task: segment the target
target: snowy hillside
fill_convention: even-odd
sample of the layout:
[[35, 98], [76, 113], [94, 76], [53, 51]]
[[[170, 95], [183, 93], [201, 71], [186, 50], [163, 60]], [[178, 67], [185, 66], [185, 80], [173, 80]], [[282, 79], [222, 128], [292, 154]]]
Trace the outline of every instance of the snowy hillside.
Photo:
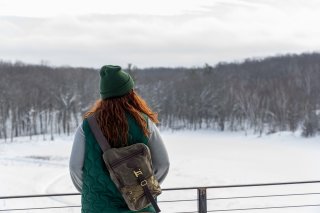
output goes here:
[[[163, 132], [163, 137], [168, 150], [171, 162], [170, 172], [162, 188], [177, 187], [259, 183], [316, 180], [320, 180], [320, 136], [309, 139], [302, 138], [297, 134], [285, 132], [259, 137], [255, 135], [246, 136], [242, 133], [202, 131], [180, 131], [175, 133]], [[43, 141], [41, 136], [34, 136], [31, 142], [28, 137], [16, 138], [14, 143], [5, 143], [0, 140], [0, 196], [31, 194], [60, 193], [76, 192], [69, 177], [68, 164], [73, 138], [72, 136], [56, 136], [56, 141]], [[303, 196], [223, 200], [209, 200], [208, 205], [208, 210], [271, 206], [320, 204], [320, 195]], [[220, 189], [208, 190], [208, 198], [213, 198], [237, 196], [316, 192], [320, 193], [320, 184], [309, 184], [296, 186], [258, 187], [243, 189]], [[80, 196], [73, 197], [31, 198], [27, 199], [0, 200], [0, 209], [49, 206], [80, 205]], [[196, 202], [182, 202], [178, 203], [159, 203], [164, 212], [195, 211], [197, 207]], [[196, 198], [196, 191], [185, 191], [181, 192], [165, 192], [161, 195], [159, 200], [181, 199], [191, 199]], [[312, 213], [320, 211], [320, 207], [262, 210], [267, 212], [277, 213], [287, 212]], [[71, 209], [35, 210], [27, 212], [80, 212], [80, 208], [69, 208]], [[261, 209], [249, 212], [262, 212]]]

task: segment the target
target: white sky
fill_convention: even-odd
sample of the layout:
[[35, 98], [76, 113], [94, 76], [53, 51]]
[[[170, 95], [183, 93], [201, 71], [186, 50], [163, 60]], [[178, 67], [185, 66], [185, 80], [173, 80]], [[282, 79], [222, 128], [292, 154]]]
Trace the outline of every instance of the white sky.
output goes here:
[[314, 0], [163, 0], [159, 1], [149, 0], [86, 0], [0, 0], [0, 59], [13, 61], [18, 60], [39, 64], [41, 60], [48, 61], [50, 65], [66, 65], [94, 67], [98, 68], [104, 64], [118, 64], [125, 67], [129, 62], [139, 67], [160, 66], [201, 66], [205, 63], [214, 64], [220, 61], [228, 61], [241, 60], [248, 57], [260, 57], [278, 54], [320, 51], [320, 0]]

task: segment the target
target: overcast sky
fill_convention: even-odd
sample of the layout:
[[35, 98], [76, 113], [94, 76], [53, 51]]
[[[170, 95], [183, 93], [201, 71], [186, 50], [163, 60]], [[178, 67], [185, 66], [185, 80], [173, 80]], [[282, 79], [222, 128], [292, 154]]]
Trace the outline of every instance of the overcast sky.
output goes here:
[[19, 60], [29, 63], [39, 63], [43, 60], [54, 66], [64, 65], [94, 67], [98, 68], [105, 64], [116, 64], [126, 67], [129, 62], [138, 67], [163, 66], [201, 66], [207, 63], [213, 65], [220, 61], [238, 61], [248, 57], [261, 57], [280, 54], [320, 51], [320, 0], [161, 0], [157, 1], [151, 0], [86, 0], [0, 0], [0, 59], [14, 61]]

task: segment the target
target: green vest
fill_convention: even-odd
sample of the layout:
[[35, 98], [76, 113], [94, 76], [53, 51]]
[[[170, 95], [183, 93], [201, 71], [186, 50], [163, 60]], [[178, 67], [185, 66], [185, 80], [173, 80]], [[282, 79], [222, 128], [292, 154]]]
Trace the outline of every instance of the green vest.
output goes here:
[[[144, 212], [155, 212], [154, 208], [151, 206], [139, 211], [133, 211], [129, 210], [121, 194], [111, 179], [107, 169], [102, 158], [102, 151], [93, 134], [90, 129], [87, 119], [83, 120], [83, 128], [85, 136], [85, 154], [83, 170], [83, 183], [81, 201], [82, 206], [81, 211], [83, 213], [121, 213]], [[142, 130], [132, 116], [128, 114], [127, 118], [129, 130], [128, 139], [128, 144], [131, 145], [135, 143], [140, 142], [147, 144], [148, 138], [144, 135]]]

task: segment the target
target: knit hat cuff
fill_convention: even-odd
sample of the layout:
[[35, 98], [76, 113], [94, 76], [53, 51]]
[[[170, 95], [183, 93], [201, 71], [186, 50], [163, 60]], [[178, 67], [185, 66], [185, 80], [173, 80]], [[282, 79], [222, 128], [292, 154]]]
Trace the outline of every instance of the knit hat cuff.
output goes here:
[[115, 97], [119, 97], [124, 95], [128, 93], [133, 89], [134, 83], [132, 78], [130, 76], [127, 81], [122, 85], [118, 88], [117, 87], [117, 91], [101, 91], [100, 89], [100, 95], [102, 99], [110, 98]]

